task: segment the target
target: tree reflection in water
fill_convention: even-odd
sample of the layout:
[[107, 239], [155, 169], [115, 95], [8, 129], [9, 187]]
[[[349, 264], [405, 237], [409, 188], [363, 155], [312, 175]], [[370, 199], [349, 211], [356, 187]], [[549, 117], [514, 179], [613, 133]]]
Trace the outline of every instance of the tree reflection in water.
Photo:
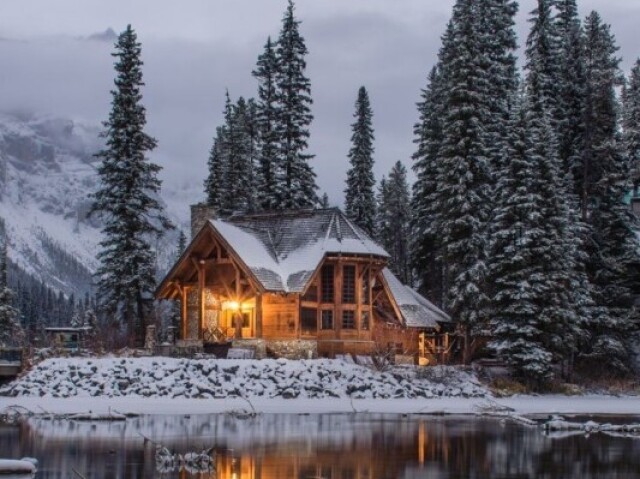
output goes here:
[[[457, 417], [403, 417], [392, 415], [341, 414], [337, 415], [265, 415], [243, 420], [224, 415], [198, 416], [146, 416], [119, 422], [81, 422], [61, 420], [28, 419], [16, 426], [0, 425], [0, 450], [3, 457], [33, 456], [39, 459], [41, 467], [36, 479], [73, 478], [72, 468], [93, 479], [121, 478], [278, 479], [286, 478], [369, 479], [486, 477], [497, 478], [572, 478], [581, 479], [636, 478], [640, 469], [640, 439], [595, 434], [589, 437], [572, 434], [548, 438], [540, 430], [490, 419]], [[155, 444], [159, 443], [180, 454], [214, 448], [216, 471], [190, 474], [186, 468], [160, 474], [155, 465]]]

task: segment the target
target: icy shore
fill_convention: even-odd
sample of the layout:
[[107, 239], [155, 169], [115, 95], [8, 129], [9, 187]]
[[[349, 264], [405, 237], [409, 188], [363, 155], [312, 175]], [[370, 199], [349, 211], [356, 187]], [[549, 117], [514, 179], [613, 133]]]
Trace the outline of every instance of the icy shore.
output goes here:
[[20, 406], [35, 414], [207, 414], [246, 411], [299, 414], [360, 412], [410, 414], [474, 414], [494, 410], [508, 411], [517, 414], [583, 414], [640, 416], [640, 398], [636, 396], [617, 397], [600, 395], [566, 396], [557, 395], [523, 396], [495, 399], [472, 375], [456, 369], [447, 370], [443, 376], [430, 379], [416, 376], [416, 371], [411, 368], [380, 372], [363, 367], [334, 360], [287, 361], [283, 360], [196, 360], [161, 358], [92, 358], [88, 359], [51, 359], [43, 362], [23, 377], [0, 390], [0, 412], [11, 406]]

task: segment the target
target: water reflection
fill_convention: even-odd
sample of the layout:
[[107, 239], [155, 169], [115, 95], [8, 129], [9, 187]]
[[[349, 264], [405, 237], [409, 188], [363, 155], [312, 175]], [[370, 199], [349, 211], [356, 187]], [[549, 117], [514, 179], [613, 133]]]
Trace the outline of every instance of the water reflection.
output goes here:
[[[489, 419], [453, 417], [401, 417], [393, 415], [267, 415], [241, 420], [225, 415], [197, 416], [149, 416], [108, 423], [29, 419], [15, 426], [0, 425], [0, 457], [35, 456], [41, 461], [37, 479], [47, 479], [75, 477], [74, 468], [88, 479], [127, 478], [271, 479], [282, 478], [373, 479], [424, 478], [574, 478], [578, 479], [638, 478], [640, 469], [640, 439], [621, 437], [572, 435], [565, 437], [546, 437], [539, 430]], [[183, 454], [214, 448], [215, 471], [193, 474], [183, 467], [164, 473], [158, 472], [155, 457], [156, 443], [164, 445], [173, 452]]]

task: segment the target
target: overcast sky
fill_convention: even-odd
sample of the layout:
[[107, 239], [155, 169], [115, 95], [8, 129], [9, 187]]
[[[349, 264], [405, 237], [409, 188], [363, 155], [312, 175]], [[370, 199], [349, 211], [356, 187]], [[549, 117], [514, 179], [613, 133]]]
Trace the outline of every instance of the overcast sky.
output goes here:
[[[185, 202], [201, 200], [207, 158], [215, 128], [221, 122], [225, 87], [233, 97], [255, 95], [256, 83], [250, 73], [268, 35], [277, 37], [286, 0], [0, 0], [0, 110], [25, 109], [97, 123], [107, 118], [113, 77], [112, 41], [89, 40], [90, 36], [112, 27], [117, 33], [131, 22], [143, 46], [145, 88], [143, 100], [148, 112], [148, 132], [160, 141], [152, 157], [165, 168], [161, 176], [168, 190], [179, 192]], [[415, 106], [429, 70], [433, 66], [453, 0], [297, 0], [296, 11], [309, 50], [307, 71], [312, 87], [314, 121], [311, 130], [310, 152], [317, 155], [313, 162], [321, 192], [328, 191], [332, 203], [341, 205], [354, 103], [359, 85], [367, 86], [374, 111], [376, 179], [386, 173], [397, 159], [409, 166], [414, 147], [412, 129], [417, 117]], [[612, 27], [619, 43], [625, 73], [639, 54], [640, 0], [579, 0], [582, 17], [595, 8]], [[535, 6], [535, 0], [521, 0], [518, 18], [518, 33], [521, 46], [526, 38], [528, 12]]]

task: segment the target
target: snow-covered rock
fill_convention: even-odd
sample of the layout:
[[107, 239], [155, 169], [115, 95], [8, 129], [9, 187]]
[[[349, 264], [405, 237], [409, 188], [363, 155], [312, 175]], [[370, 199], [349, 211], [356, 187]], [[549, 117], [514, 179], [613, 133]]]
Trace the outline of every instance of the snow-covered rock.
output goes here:
[[347, 397], [355, 399], [432, 398], [441, 397], [484, 397], [488, 393], [470, 374], [460, 371], [451, 373], [445, 383], [417, 377], [411, 373], [380, 372], [357, 365], [329, 359], [290, 361], [282, 359], [274, 360], [181, 359], [154, 357], [150, 358], [105, 358], [95, 359], [73, 358], [57, 358], [44, 361], [23, 377], [0, 389], [0, 395], [65, 398], [70, 397], [116, 397], [123, 396], [183, 398], [217, 398], [240, 397], [250, 399], [256, 397], [291, 399], [298, 398], [330, 398]]

